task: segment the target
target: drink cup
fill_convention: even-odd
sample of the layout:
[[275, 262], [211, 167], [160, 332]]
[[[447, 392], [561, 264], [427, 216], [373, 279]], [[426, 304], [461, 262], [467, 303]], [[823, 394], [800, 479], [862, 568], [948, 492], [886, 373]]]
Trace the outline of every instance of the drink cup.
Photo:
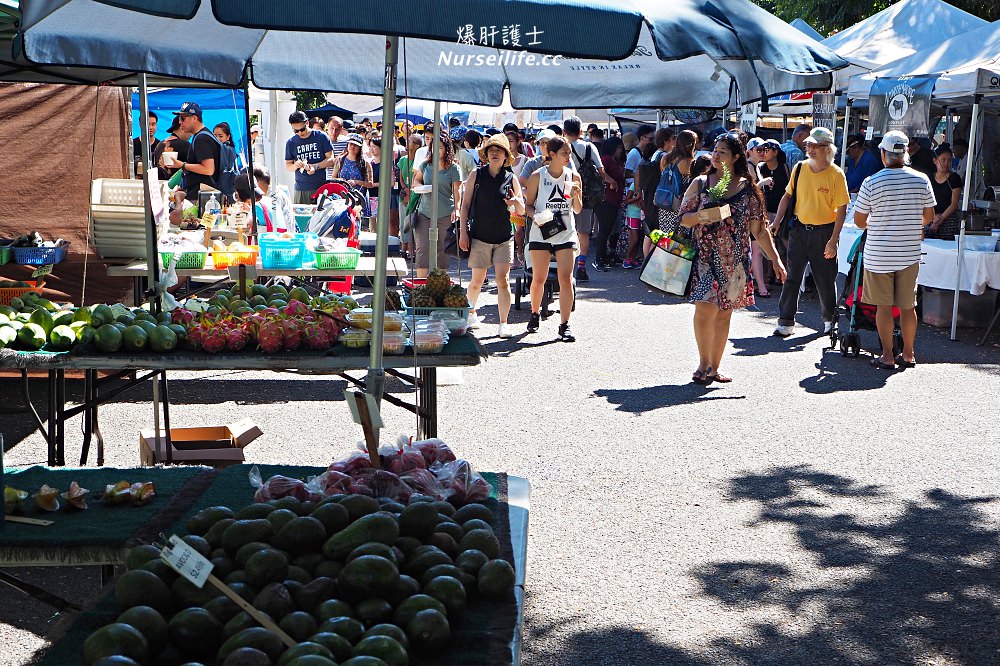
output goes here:
[[178, 154], [177, 152], [165, 151], [162, 155], [164, 166], [169, 167], [173, 166], [177, 158]]

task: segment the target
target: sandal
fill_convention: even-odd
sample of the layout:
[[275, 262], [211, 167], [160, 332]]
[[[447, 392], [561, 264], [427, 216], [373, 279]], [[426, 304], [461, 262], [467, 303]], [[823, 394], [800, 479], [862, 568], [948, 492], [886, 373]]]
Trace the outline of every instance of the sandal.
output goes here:
[[733, 381], [732, 378], [722, 375], [716, 372], [716, 373], [710, 376], [705, 377], [713, 381], [725, 384], [726, 383], [730, 383]]
[[759, 292], [758, 291], [757, 296], [764, 299], [770, 299], [772, 295], [768, 292]]
[[915, 361], [906, 361], [901, 354], [895, 357], [895, 363], [900, 369], [913, 368], [917, 365]]
[[707, 373], [709, 371], [695, 371], [692, 376], [692, 382], [699, 385], [706, 386], [710, 385], [714, 381], [714, 377], [710, 377]]
[[891, 364], [886, 364], [882, 362], [881, 358], [877, 357], [871, 361], [871, 365], [877, 369], [882, 370], [895, 370], [895, 365]]

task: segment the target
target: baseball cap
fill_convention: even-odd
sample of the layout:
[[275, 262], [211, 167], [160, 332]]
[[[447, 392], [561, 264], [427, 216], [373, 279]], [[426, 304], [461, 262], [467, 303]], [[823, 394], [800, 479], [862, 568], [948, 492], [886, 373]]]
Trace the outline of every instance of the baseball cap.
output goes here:
[[883, 136], [879, 145], [880, 149], [893, 154], [905, 154], [909, 139], [902, 131], [896, 130], [888, 132]]
[[356, 145], [363, 148], [364, 143], [364, 139], [360, 134], [356, 133], [349, 134], [347, 139], [347, 143]]
[[811, 143], [821, 145], [832, 145], [835, 139], [833, 133], [828, 129], [824, 127], [815, 127], [810, 132], [808, 137], [803, 141], [806, 143]]
[[356, 125], [352, 120], [344, 120], [342, 124], [342, 128], [349, 131], [350, 130], [354, 129]]
[[765, 144], [765, 140], [759, 137], [753, 137], [747, 142], [746, 149], [748, 152], [753, 150]]
[[549, 129], [546, 129], [539, 131], [535, 138], [536, 142], [544, 141], [549, 140], [557, 136], [555, 132]]
[[490, 127], [485, 130], [485, 134], [488, 136], [492, 136], [497, 134], [501, 134], [500, 130], [494, 127]]
[[777, 140], [773, 139], [768, 139], [763, 141], [762, 146], [770, 148], [777, 150], [781, 150], [781, 144]]
[[464, 137], [468, 129], [463, 126], [456, 126], [451, 129], [449, 133], [450, 139], [454, 141], [461, 141]]
[[198, 117], [199, 119], [202, 118], [202, 110], [199, 104], [195, 102], [184, 102], [180, 108], [179, 111], [173, 112], [173, 115], [189, 115]]
[[254, 124], [249, 128], [250, 133], [257, 132], [261, 132], [261, 126], [258, 124]]

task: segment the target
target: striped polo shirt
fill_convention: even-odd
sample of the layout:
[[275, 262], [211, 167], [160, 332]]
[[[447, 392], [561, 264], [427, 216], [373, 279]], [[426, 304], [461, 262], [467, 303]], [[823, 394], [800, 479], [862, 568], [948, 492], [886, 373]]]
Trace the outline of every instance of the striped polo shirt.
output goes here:
[[924, 208], [935, 206], [935, 198], [927, 176], [909, 167], [896, 168], [886, 168], [865, 179], [860, 188], [854, 209], [856, 213], [868, 214], [867, 238], [864, 251], [864, 267], [872, 273], [889, 273], [905, 269], [920, 260]]

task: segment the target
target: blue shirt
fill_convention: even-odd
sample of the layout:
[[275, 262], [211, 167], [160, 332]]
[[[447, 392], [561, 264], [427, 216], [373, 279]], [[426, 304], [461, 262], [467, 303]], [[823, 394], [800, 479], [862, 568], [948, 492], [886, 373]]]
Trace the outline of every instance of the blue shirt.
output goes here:
[[879, 161], [871, 151], [865, 149], [856, 165], [852, 157], [848, 157], [845, 164], [846, 168], [846, 179], [849, 192], [856, 192], [860, 190], [861, 185], [866, 178], [882, 170], [882, 166]]
[[780, 146], [786, 157], [786, 162], [791, 169], [793, 167], [799, 162], [805, 159], [805, 155], [795, 142], [790, 139], [782, 144]]
[[[332, 152], [333, 148], [329, 138], [324, 132], [313, 130], [305, 139], [295, 134], [286, 142], [285, 155], [285, 160], [293, 162], [300, 159], [309, 164], [316, 164], [326, 159], [327, 153]], [[323, 168], [311, 175], [303, 171], [295, 170], [295, 189], [301, 191], [307, 191], [311, 193], [326, 183], [326, 172]]]

